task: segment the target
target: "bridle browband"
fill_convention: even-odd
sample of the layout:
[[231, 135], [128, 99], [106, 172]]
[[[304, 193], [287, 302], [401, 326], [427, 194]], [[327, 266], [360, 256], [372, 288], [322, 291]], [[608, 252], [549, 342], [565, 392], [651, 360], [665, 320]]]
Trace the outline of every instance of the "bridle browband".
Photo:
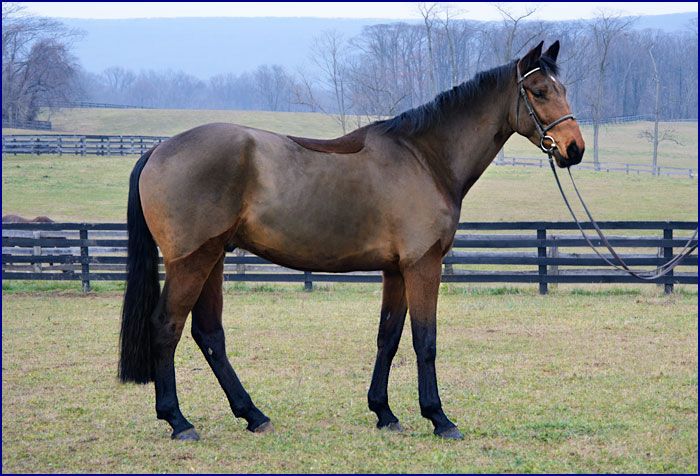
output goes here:
[[[569, 119], [575, 120], [574, 114], [565, 115], [545, 126], [541, 122], [526, 93], [523, 84], [524, 80], [533, 73], [540, 71], [540, 67], [534, 68], [521, 77], [518, 64], [516, 64], [517, 83], [519, 88], [519, 94], [516, 109], [516, 124], [518, 124], [520, 99], [522, 98], [540, 136], [540, 149], [548, 155], [550, 166], [565, 204], [586, 242], [596, 254], [606, 263], [616, 269], [627, 273], [641, 280], [655, 280], [669, 273], [697, 248], [697, 242], [698, 228], [683, 247], [680, 253], [662, 265], [653, 270], [643, 271], [633, 271], [612, 247], [587, 207], [574, 181], [570, 167], [566, 167], [576, 194], [582, 206], [601, 242], [608, 250], [617, 263], [615, 263], [599, 252], [584, 230], [568, 200], [559, 179], [553, 157], [554, 152], [558, 147], [554, 139], [546, 133], [557, 125]], [[545, 140], [549, 140], [552, 144], [548, 147], [544, 144]]]
[[[543, 125], [535, 111], [527, 95], [523, 84], [525, 79], [532, 74], [541, 70], [540, 66], [531, 70], [524, 75], [520, 76], [519, 64], [516, 64], [517, 82], [519, 89], [519, 93], [516, 111], [516, 125], [519, 121], [519, 114], [520, 98], [524, 102], [528, 112], [534, 123], [540, 138], [540, 147], [544, 153], [549, 153], [554, 151], [557, 147], [555, 140], [551, 136], [547, 135], [548, 131], [566, 120], [575, 120], [575, 116], [571, 114], [564, 115], [547, 125]], [[548, 147], [544, 145], [545, 140], [549, 140], [552, 144]]]

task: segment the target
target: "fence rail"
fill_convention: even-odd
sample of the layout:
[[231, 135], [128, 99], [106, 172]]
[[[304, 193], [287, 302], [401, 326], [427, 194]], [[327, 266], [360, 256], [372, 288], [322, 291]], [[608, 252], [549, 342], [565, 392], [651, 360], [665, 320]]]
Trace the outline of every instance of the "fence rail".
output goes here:
[[[636, 283], [645, 282], [607, 267], [603, 260], [586, 249], [587, 245], [578, 233], [574, 222], [471, 222], [460, 223], [453, 248], [443, 260], [443, 281], [454, 283], [537, 283], [541, 294], [546, 294], [550, 285], [558, 283]], [[80, 280], [84, 291], [89, 291], [91, 281], [125, 280], [126, 250], [126, 226], [118, 223], [4, 223], [2, 231], [2, 280]], [[628, 264], [632, 266], [659, 266], [669, 261], [697, 227], [697, 222], [658, 222], [624, 221], [620, 222], [600, 222], [601, 227], [608, 231], [611, 244], [619, 248]], [[299, 282], [310, 290], [315, 282], [381, 282], [381, 276], [377, 271], [335, 274], [297, 271], [279, 266], [243, 250], [236, 250], [226, 255], [224, 269], [226, 281], [277, 282]], [[671, 293], [674, 284], [698, 284], [698, 258], [696, 253], [684, 259], [677, 271], [652, 281]]]
[[96, 155], [107, 156], [141, 155], [155, 145], [169, 138], [162, 136], [116, 135], [31, 135], [16, 134], [14, 135], [2, 135], [2, 148], [3, 154], [31, 154], [35, 155], [46, 154]]
[[[2, 136], [2, 148], [3, 154], [28, 154], [37, 155], [44, 154], [91, 155], [112, 156], [141, 155], [155, 145], [167, 139], [166, 136], [109, 135], [20, 134]], [[688, 177], [692, 179], [697, 178], [699, 171], [695, 168], [686, 168], [667, 166], [657, 166], [655, 170], [651, 165], [623, 163], [601, 162], [597, 168], [591, 163], [587, 162], [577, 165], [578, 169], [594, 170], [608, 172], [621, 172], [632, 175], [645, 174]], [[501, 159], [496, 159], [493, 164], [498, 165], [541, 167], [547, 166], [547, 158], [537, 158], [508, 157]]]
[[[649, 174], [658, 176], [662, 175], [669, 176], [681, 176], [693, 179], [698, 178], [698, 169], [668, 166], [657, 166], [655, 169], [652, 165], [640, 164], [601, 162], [597, 166], [589, 161], [576, 165], [576, 169], [591, 170], [602, 172], [618, 172], [633, 175]], [[494, 165], [505, 166], [548, 167], [548, 159], [544, 157], [540, 158], [508, 157], [498, 158], [494, 161]]]
[[52, 130], [52, 124], [50, 121], [32, 120], [28, 121], [10, 121], [3, 123], [3, 127], [21, 129], [46, 130]]

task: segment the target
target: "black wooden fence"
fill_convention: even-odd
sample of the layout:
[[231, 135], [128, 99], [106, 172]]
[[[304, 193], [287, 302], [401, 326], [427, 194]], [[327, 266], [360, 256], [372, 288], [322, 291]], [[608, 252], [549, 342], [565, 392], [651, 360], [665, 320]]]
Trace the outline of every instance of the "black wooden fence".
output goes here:
[[[589, 249], [572, 222], [472, 222], [460, 223], [452, 251], [444, 258], [443, 282], [456, 283], [538, 283], [540, 293], [546, 294], [549, 285], [559, 283], [635, 283], [646, 282], [610, 268]], [[126, 244], [125, 224], [113, 223], [4, 223], [2, 231], [2, 280], [80, 280], [85, 291], [89, 291], [91, 281], [125, 280]], [[684, 245], [698, 222], [625, 221], [600, 223], [614, 246], [622, 253], [627, 263], [636, 267], [655, 267], [665, 263]], [[381, 274], [374, 272], [345, 273], [341, 274], [301, 272], [281, 267], [242, 250], [236, 250], [225, 257], [225, 280], [230, 281], [275, 282], [300, 282], [309, 290], [315, 282], [380, 282]], [[652, 282], [665, 287], [666, 292], [671, 292], [675, 283], [698, 285], [698, 258], [696, 253], [684, 259], [677, 271]]]
[[113, 156], [141, 155], [155, 145], [168, 138], [164, 136], [112, 135], [74, 135], [54, 134], [36, 135], [15, 134], [2, 136], [2, 154], [31, 154], [36, 155], [45, 154], [90, 155]]

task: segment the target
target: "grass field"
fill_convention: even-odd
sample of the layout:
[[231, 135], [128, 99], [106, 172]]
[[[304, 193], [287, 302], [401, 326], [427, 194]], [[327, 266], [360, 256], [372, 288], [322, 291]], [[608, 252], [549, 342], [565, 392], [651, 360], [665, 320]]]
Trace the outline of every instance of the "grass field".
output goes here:
[[[297, 113], [252, 111], [125, 109], [66, 109], [50, 117], [56, 133], [107, 134], [173, 135], [193, 127], [210, 122], [232, 122], [288, 134], [322, 138], [334, 137], [341, 134], [340, 126], [332, 117], [318, 113]], [[639, 133], [653, 125], [650, 121], [626, 124], [602, 126], [600, 140], [600, 161], [651, 165], [652, 145], [639, 137]], [[659, 151], [659, 166], [698, 167], [698, 126], [697, 122], [685, 123], [666, 123], [661, 126], [673, 128], [681, 144], [662, 142]], [[516, 135], [505, 145], [506, 156], [525, 157], [541, 157], [539, 150], [528, 141]], [[583, 125], [582, 130], [589, 152], [585, 160], [592, 161], [592, 127]], [[27, 131], [3, 129], [3, 133], [27, 133]]]
[[[93, 294], [82, 295], [78, 283], [4, 281], [2, 295], [3, 388], [2, 397], [2, 469], [10, 472], [697, 472], [698, 451], [697, 438], [697, 286], [678, 286], [674, 295], [665, 297], [657, 286], [561, 285], [543, 298], [532, 285], [510, 287], [442, 285], [438, 322], [438, 371], [444, 408], [467, 436], [463, 442], [443, 442], [432, 436], [430, 423], [419, 416], [415, 362], [408, 325], [392, 370], [389, 398], [406, 431], [400, 435], [374, 430], [374, 415], [366, 408], [366, 393], [372, 370], [380, 296], [379, 285], [318, 285], [312, 293], [301, 292], [298, 285], [227, 285], [224, 308], [229, 357], [257, 404], [272, 418], [277, 431], [270, 435], [252, 435], [231, 414], [224, 396], [189, 334], [184, 336], [176, 358], [180, 404], [204, 438], [196, 445], [171, 442], [167, 425], [155, 419], [153, 387], [120, 386], [115, 379], [122, 283], [95, 283]], [[125, 221], [128, 176], [137, 157], [6, 156], [2, 165], [2, 212], [28, 216], [47, 215], [58, 221]], [[297, 135], [332, 137], [340, 133], [331, 118], [316, 114], [213, 111], [79, 110], [52, 118], [55, 125], [70, 132], [170, 135], [205, 122], [230, 121]], [[598, 220], [697, 220], [697, 180], [575, 171], [581, 190]], [[548, 169], [490, 167], [466, 198], [461, 219], [467, 221], [570, 220]], [[647, 163], [645, 144], [635, 136], [642, 124], [606, 128], [602, 160]], [[688, 142], [661, 160], [662, 165], [697, 166], [697, 123], [679, 125]], [[507, 144], [507, 155], [537, 156], [536, 148], [518, 139]]]
[[402, 435], [375, 431], [373, 414], [366, 408], [366, 394], [371, 374], [380, 295], [378, 286], [340, 286], [307, 294], [293, 288], [231, 286], [225, 296], [225, 325], [230, 359], [256, 402], [274, 420], [275, 434], [252, 435], [231, 414], [223, 394], [189, 334], [184, 336], [176, 356], [180, 405], [200, 431], [203, 440], [195, 444], [170, 441], [167, 424], [155, 420], [153, 386], [122, 386], [115, 381], [120, 294], [34, 293], [3, 290], [3, 332], [2, 460], [4, 472], [697, 472], [697, 292], [663, 296], [656, 289], [554, 293], [542, 298], [533, 291], [498, 288], [472, 290], [443, 288], [438, 319], [438, 371], [444, 408], [467, 436], [460, 442], [439, 441], [418, 411], [415, 362], [408, 325], [392, 370], [390, 400], [406, 431]]
[[[136, 157], [10, 156], [4, 158], [2, 165], [2, 212], [28, 216], [47, 215], [55, 220], [78, 221], [125, 221], [128, 178]], [[581, 191], [587, 200], [596, 218], [600, 220], [697, 220], [698, 201], [696, 180], [645, 175], [627, 176], [623, 174], [576, 171]], [[548, 168], [505, 167], [491, 166], [470, 192], [463, 205], [462, 220], [471, 221], [528, 220], [570, 220]]]

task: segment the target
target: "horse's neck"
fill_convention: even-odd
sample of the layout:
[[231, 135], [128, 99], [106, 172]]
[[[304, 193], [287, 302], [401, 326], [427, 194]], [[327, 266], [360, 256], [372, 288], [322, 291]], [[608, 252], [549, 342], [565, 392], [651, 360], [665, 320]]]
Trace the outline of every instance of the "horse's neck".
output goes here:
[[[470, 188], [483, 173], [513, 132], [508, 123], [508, 114], [515, 98], [509, 90], [505, 95], [502, 91], [485, 91], [479, 102], [473, 105], [468, 112], [444, 118], [438, 127], [413, 141], [433, 165], [434, 171], [454, 199], [460, 203]], [[515, 91], [515, 84], [511, 89]]]

